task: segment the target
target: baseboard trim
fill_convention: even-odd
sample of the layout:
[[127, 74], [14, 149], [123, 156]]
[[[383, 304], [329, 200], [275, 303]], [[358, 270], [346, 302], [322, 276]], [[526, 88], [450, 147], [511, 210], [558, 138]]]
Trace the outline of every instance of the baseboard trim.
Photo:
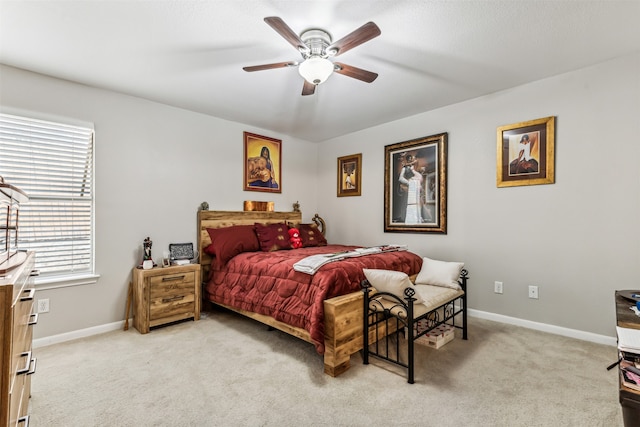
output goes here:
[[83, 329], [46, 337], [34, 339], [33, 342], [33, 348], [43, 347], [51, 345], [65, 342], [87, 337], [113, 331], [124, 328], [124, 321], [125, 320], [111, 323]]
[[[473, 309], [468, 309], [469, 316], [523, 327], [549, 333], [606, 345], [617, 346], [617, 339], [613, 337], [547, 324], [512, 317]], [[124, 320], [107, 324], [56, 335], [35, 339], [33, 341], [33, 347], [37, 348], [82, 338], [124, 328]]]
[[617, 346], [617, 339], [613, 337], [562, 327], [554, 325], [536, 322], [498, 314], [471, 309], [468, 312], [469, 316], [523, 327], [563, 336], [606, 345]]

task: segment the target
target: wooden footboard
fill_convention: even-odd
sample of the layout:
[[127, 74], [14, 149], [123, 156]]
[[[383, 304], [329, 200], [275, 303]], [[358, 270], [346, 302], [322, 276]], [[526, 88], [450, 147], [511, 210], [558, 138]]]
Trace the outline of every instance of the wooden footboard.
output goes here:
[[359, 291], [330, 299], [324, 301], [325, 323], [325, 341], [324, 372], [334, 377], [349, 369], [351, 355], [362, 349], [363, 343], [362, 331], [363, 319], [363, 293]]

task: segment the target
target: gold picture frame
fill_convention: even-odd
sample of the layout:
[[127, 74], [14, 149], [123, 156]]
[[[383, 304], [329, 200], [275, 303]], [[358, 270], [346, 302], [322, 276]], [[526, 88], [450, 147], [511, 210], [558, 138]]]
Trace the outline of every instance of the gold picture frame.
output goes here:
[[447, 147], [448, 133], [443, 133], [385, 146], [384, 232], [414, 232], [447, 234]]
[[509, 125], [497, 127], [497, 142], [496, 177], [497, 187], [526, 186], [530, 185], [551, 184], [555, 183], [555, 116], [542, 118]]
[[276, 193], [282, 193], [282, 184], [281, 165], [282, 153], [281, 151], [282, 141], [278, 139], [263, 136], [248, 132], [244, 132], [244, 191], [254, 191]]
[[354, 196], [361, 196], [362, 178], [361, 179], [362, 165], [362, 153], [339, 157], [337, 160], [337, 197]]

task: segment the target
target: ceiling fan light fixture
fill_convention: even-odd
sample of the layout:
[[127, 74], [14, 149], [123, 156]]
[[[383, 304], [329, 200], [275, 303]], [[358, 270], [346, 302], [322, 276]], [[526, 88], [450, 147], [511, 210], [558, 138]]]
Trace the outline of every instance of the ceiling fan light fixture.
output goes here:
[[330, 61], [328, 59], [314, 56], [307, 59], [299, 65], [298, 69], [299, 73], [306, 81], [315, 85], [319, 85], [328, 79], [334, 70], [334, 64]]

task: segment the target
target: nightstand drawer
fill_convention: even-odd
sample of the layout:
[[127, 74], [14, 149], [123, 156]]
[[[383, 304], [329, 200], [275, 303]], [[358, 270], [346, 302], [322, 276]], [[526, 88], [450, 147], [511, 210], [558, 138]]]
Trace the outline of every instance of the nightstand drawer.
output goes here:
[[193, 294], [195, 290], [194, 286], [195, 276], [194, 272], [185, 272], [187, 273], [159, 276], [150, 278], [150, 295], [151, 299], [172, 295], [184, 295], [189, 293]]
[[150, 304], [150, 312], [149, 314], [151, 322], [158, 319], [165, 319], [174, 316], [184, 314], [189, 314], [189, 317], [193, 317], [195, 309], [195, 296], [193, 292], [192, 293], [173, 295], [166, 295], [156, 298], [151, 299]]

